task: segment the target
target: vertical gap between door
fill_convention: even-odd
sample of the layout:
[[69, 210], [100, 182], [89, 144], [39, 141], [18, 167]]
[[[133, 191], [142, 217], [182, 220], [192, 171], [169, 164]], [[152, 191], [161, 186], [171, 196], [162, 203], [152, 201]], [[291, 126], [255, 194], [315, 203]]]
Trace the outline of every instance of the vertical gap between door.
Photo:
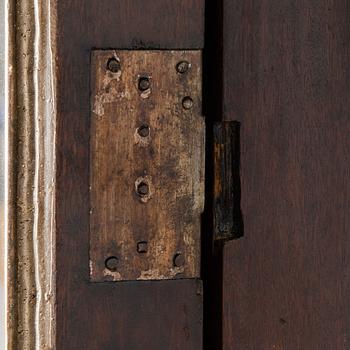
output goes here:
[[222, 249], [214, 247], [213, 236], [213, 143], [213, 126], [215, 122], [222, 120], [223, 72], [223, 0], [217, 1], [212, 1], [206, 0], [205, 23], [205, 41], [203, 71], [204, 77], [203, 88], [204, 114], [206, 118], [206, 186], [205, 190], [206, 196], [206, 202], [202, 220], [202, 276], [204, 288], [204, 301], [203, 350], [217, 350], [222, 349], [222, 274], [223, 267]]

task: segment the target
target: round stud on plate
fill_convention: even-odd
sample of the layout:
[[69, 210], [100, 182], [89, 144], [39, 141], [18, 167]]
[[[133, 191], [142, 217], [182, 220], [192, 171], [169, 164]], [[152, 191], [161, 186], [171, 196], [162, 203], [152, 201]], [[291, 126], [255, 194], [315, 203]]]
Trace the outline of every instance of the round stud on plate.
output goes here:
[[185, 263], [185, 259], [183, 254], [179, 253], [178, 253], [176, 254], [175, 255], [173, 261], [174, 267], [182, 267]]
[[107, 67], [107, 68], [110, 72], [115, 73], [119, 72], [121, 70], [121, 66], [119, 61], [115, 58], [111, 58], [108, 60]]
[[181, 61], [176, 65], [176, 69], [179, 74], [183, 74], [187, 73], [188, 69], [189, 71], [190, 66], [189, 62], [185, 61]]
[[150, 79], [147, 77], [141, 77], [140, 79], [139, 77], [138, 88], [139, 90], [143, 92], [149, 89], [150, 89]]
[[137, 187], [137, 193], [141, 196], [145, 196], [149, 194], [149, 185], [145, 182], [140, 182]]
[[148, 125], [144, 124], [146, 125], [142, 125], [138, 128], [138, 132], [139, 136], [144, 137], [148, 137], [150, 133], [150, 129]]
[[118, 263], [118, 258], [114, 256], [111, 256], [105, 260], [105, 267], [109, 270], [113, 272], [117, 271]]
[[190, 110], [193, 106], [193, 101], [191, 97], [187, 96], [188, 97], [184, 97], [182, 101], [182, 105], [185, 110]]

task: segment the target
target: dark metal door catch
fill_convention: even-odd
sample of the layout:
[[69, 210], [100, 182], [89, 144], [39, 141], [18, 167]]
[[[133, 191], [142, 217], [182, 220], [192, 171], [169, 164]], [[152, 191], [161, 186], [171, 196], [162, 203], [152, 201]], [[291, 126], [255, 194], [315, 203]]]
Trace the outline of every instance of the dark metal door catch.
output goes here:
[[202, 67], [201, 50], [177, 50], [173, 51], [159, 50], [93, 50], [91, 58], [91, 115], [90, 148], [90, 279], [94, 282], [138, 280], [159, 280], [181, 278], [198, 278], [200, 274], [200, 224], [204, 203], [204, 181], [205, 127], [202, 115]]
[[214, 242], [220, 242], [240, 238], [243, 234], [243, 223], [240, 205], [241, 196], [240, 189], [240, 124], [235, 121], [224, 121], [214, 124], [214, 149], [213, 153], [214, 173], [214, 199], [213, 208], [214, 230]]

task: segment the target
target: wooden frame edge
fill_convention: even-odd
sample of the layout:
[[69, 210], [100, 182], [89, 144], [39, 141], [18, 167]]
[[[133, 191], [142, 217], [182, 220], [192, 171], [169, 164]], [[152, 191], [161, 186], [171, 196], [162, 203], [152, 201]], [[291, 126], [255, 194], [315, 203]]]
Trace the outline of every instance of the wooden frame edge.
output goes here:
[[7, 344], [8, 350], [27, 349], [35, 349], [46, 350], [55, 348], [55, 234], [56, 133], [56, 5], [54, 0], [26, 0], [20, 1], [8, 0], [8, 50], [7, 54], [8, 70], [8, 117], [7, 212]]

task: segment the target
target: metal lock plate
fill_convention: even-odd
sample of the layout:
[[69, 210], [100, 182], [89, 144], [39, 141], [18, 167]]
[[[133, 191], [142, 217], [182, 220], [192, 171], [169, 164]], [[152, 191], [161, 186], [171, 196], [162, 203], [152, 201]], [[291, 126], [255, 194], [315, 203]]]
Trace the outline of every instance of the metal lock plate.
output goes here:
[[91, 64], [91, 120], [90, 153], [90, 275], [91, 281], [159, 280], [178, 278], [197, 278], [200, 272], [200, 219], [204, 203], [204, 138], [205, 128], [201, 108], [202, 86], [201, 51], [165, 51], [93, 50]]

